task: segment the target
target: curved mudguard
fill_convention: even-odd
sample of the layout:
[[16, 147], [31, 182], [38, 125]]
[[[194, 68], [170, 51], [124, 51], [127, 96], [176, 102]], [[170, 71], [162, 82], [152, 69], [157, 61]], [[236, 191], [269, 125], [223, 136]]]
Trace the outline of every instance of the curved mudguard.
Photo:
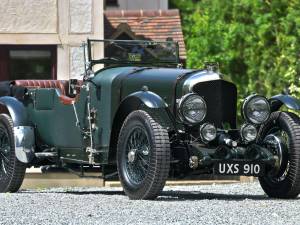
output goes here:
[[300, 110], [300, 100], [290, 95], [285, 95], [282, 94], [274, 96], [269, 99], [271, 107], [271, 111], [276, 111], [283, 105], [284, 105], [290, 109], [296, 110]]
[[133, 97], [137, 97], [138, 98], [148, 107], [152, 109], [164, 108], [168, 107], [167, 103], [158, 95], [153, 92], [149, 91], [137, 91], [139, 92], [135, 92], [129, 95], [127, 98]]
[[176, 125], [175, 119], [173, 118], [172, 113], [171, 113], [167, 103], [158, 95], [153, 92], [147, 90], [142, 91], [144, 90], [130, 94], [126, 99], [130, 100], [130, 99], [134, 98], [138, 99], [140, 103], [144, 104], [144, 105], [147, 109], [147, 111], [158, 122], [164, 127], [171, 130], [175, 129]]
[[15, 145], [15, 151], [17, 159], [21, 162], [26, 163], [30, 163], [35, 156], [34, 151], [35, 138], [34, 134], [34, 130], [32, 126], [28, 126], [28, 121], [27, 112], [23, 104], [14, 97], [5, 96], [0, 98], [0, 113], [6, 113], [10, 115], [13, 121], [14, 128], [13, 126]]
[[4, 113], [6, 111], [4, 111], [6, 108], [13, 121], [15, 127], [16, 126], [26, 126], [28, 121], [27, 118], [27, 112], [24, 106], [20, 101], [13, 97], [6, 96], [0, 98], [0, 113]]

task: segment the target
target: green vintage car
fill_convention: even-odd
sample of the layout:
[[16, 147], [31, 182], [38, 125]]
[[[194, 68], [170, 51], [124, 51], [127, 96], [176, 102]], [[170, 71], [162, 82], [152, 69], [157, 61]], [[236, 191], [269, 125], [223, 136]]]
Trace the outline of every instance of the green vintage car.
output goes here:
[[[33, 166], [47, 168], [62, 168], [83, 177], [90, 171], [95, 171], [105, 179], [110, 179], [118, 175], [125, 192], [132, 199], [154, 199], [160, 194], [168, 178], [198, 177], [207, 174], [257, 176], [265, 192], [271, 197], [284, 198], [294, 198], [300, 193], [300, 120], [294, 113], [279, 111], [283, 104], [289, 108], [299, 110], [300, 104], [298, 100], [288, 95], [278, 95], [268, 99], [255, 93], [244, 100], [241, 109], [244, 121], [241, 125], [237, 126], [237, 87], [220, 74], [215, 64], [208, 64], [201, 70], [182, 69], [179, 62], [177, 42], [169, 42], [105, 40], [88, 40], [83, 47], [85, 66], [83, 81], [72, 79], [68, 81], [48, 80], [14, 80], [2, 85], [2, 96], [0, 100], [0, 192], [16, 192], [21, 187], [26, 168]], [[105, 49], [105, 58], [94, 58], [93, 53], [98, 49], [97, 44]], [[102, 68], [94, 69], [103, 64]]]

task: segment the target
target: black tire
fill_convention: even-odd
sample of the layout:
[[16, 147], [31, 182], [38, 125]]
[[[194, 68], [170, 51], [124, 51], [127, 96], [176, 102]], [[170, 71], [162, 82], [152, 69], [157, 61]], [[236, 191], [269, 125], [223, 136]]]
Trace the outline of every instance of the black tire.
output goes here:
[[17, 192], [22, 184], [25, 174], [26, 169], [26, 165], [22, 163], [16, 158], [15, 153], [14, 135], [13, 130], [13, 121], [8, 115], [4, 114], [0, 114], [0, 193], [7, 192]]
[[258, 142], [262, 145], [264, 138], [268, 135], [273, 135], [277, 132], [283, 134], [285, 138], [280, 138], [286, 140], [285, 142], [283, 141], [285, 147], [285, 151], [282, 151], [280, 164], [275, 172], [270, 169], [264, 177], [259, 177], [259, 181], [262, 187], [265, 192], [269, 197], [278, 198], [296, 198], [300, 192], [300, 122], [299, 118], [295, 114], [288, 112], [275, 112], [271, 114], [269, 119], [260, 129], [258, 137]]
[[137, 110], [129, 114], [122, 126], [119, 137], [117, 149], [117, 161], [119, 178], [126, 194], [131, 199], [154, 199], [159, 195], [163, 188], [168, 177], [170, 165], [170, 146], [168, 132], [146, 112], [141, 110]]

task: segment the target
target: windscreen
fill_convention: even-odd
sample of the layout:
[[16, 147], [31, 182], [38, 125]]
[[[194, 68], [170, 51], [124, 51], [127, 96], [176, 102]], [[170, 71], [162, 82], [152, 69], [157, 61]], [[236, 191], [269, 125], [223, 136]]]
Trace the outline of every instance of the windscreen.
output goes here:
[[[128, 40], [88, 40], [89, 60], [94, 64], [98, 63], [121, 64], [179, 64], [178, 49], [178, 43], [173, 41], [161, 42], [148, 41]], [[94, 58], [91, 53], [94, 52], [93, 48], [101, 43], [104, 48], [104, 58]]]

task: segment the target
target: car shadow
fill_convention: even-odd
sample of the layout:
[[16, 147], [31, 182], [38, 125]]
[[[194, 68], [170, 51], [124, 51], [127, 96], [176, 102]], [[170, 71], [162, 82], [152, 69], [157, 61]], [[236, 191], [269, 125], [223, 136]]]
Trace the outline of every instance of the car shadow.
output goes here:
[[[270, 200], [274, 201], [279, 199], [270, 198], [265, 195], [261, 195], [237, 194], [223, 194], [210, 192], [192, 191], [163, 191], [155, 201], [185, 201], [208, 200], [215, 200], [238, 201], [242, 201], [247, 199], [252, 200]], [[37, 193], [41, 194], [48, 193], [62, 194], [83, 195], [104, 195], [111, 196], [116, 195], [123, 196], [125, 195], [124, 191], [115, 191], [103, 190], [97, 191], [99, 190], [92, 191], [86, 190], [88, 191], [82, 190], [50, 191], [49, 192], [45, 191], [28, 191], [24, 190], [18, 193], [34, 194]]]
[[269, 200], [271, 199], [264, 195], [257, 195], [237, 194], [223, 194], [210, 192], [192, 191], [193, 192], [187, 191], [164, 191], [158, 198], [158, 200], [163, 201], [183, 201], [210, 200], [216, 200], [237, 201], [242, 201], [247, 199], [254, 200]]

